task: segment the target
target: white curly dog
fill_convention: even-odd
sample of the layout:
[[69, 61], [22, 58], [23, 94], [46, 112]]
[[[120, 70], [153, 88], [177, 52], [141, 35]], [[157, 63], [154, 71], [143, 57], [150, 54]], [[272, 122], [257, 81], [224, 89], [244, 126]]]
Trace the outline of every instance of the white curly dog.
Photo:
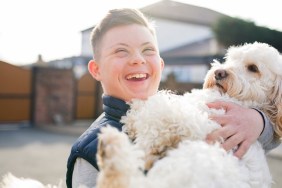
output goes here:
[[[282, 137], [282, 89], [282, 58], [277, 50], [267, 44], [254, 42], [256, 43], [235, 47], [230, 47], [226, 55], [226, 60], [224, 64], [214, 62], [205, 79], [204, 90], [194, 90], [181, 96], [165, 91], [161, 91], [145, 101], [137, 100], [132, 101], [130, 110], [122, 120], [124, 124], [123, 132], [119, 132], [115, 129], [110, 127], [103, 128], [99, 137], [99, 147], [97, 155], [100, 170], [97, 181], [97, 188], [180, 188], [184, 187], [195, 188], [270, 188], [272, 181], [263, 149], [258, 142], [253, 144], [241, 160], [232, 155], [232, 151], [227, 152], [220, 147], [220, 143], [208, 144], [204, 141], [208, 133], [220, 127], [217, 123], [209, 119], [209, 114], [218, 113], [225, 113], [224, 109], [220, 110], [211, 110], [205, 104], [217, 100], [230, 101], [248, 107], [258, 108], [268, 115], [275, 126], [275, 132], [277, 136]], [[9, 173], [0, 184], [1, 188], [53, 188], [62, 186], [45, 185], [35, 180], [18, 178]]]
[[181, 96], [165, 91], [161, 91], [145, 101], [137, 100], [132, 101], [130, 110], [122, 120], [124, 124], [123, 132], [119, 132], [115, 129], [110, 127], [103, 128], [99, 137], [100, 141], [97, 157], [100, 170], [97, 181], [97, 188], [180, 188], [184, 187], [197, 188], [266, 188], [271, 187], [272, 180], [264, 152], [259, 142], [254, 143], [241, 160], [234, 156], [231, 151], [227, 152], [220, 147], [220, 143], [208, 144], [204, 141], [208, 133], [220, 127], [217, 123], [209, 119], [209, 114], [216, 113], [225, 113], [224, 109], [220, 110], [209, 109], [205, 104], [216, 100], [229, 101], [248, 107], [258, 108], [267, 114], [274, 123], [277, 136], [282, 136], [282, 110], [281, 105], [282, 89], [282, 58], [277, 50], [267, 44], [255, 42], [256, 43], [229, 48], [223, 64], [214, 62], [205, 79], [204, 90], [194, 90]]

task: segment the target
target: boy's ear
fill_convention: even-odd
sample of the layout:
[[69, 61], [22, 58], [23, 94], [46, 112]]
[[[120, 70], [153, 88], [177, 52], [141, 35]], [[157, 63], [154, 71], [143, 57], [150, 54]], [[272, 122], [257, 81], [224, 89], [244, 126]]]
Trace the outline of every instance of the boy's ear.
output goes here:
[[94, 60], [90, 60], [88, 64], [88, 70], [91, 75], [97, 80], [100, 81], [100, 68], [98, 63]]
[[163, 71], [164, 68], [164, 61], [161, 57], [161, 65]]

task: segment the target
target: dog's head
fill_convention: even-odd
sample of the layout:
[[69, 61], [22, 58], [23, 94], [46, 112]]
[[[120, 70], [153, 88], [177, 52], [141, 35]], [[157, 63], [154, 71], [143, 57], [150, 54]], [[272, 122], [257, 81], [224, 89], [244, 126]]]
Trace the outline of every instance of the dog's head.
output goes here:
[[216, 89], [223, 93], [226, 93], [232, 97], [236, 98], [241, 101], [253, 101], [260, 104], [264, 104], [263, 106], [264, 110], [269, 116], [276, 126], [275, 128], [276, 132], [279, 136], [282, 136], [282, 57], [276, 49], [268, 45], [269, 44], [255, 42], [251, 44], [246, 44], [242, 46], [234, 46], [229, 48], [226, 55], [223, 65], [216, 61], [212, 64], [212, 68], [208, 72], [205, 79], [204, 88], [211, 88]]

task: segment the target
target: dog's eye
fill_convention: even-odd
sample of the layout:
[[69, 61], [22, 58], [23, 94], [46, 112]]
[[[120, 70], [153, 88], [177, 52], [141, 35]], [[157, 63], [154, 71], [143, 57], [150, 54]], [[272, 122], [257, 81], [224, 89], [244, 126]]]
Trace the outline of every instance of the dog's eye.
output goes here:
[[247, 68], [250, 72], [256, 73], [259, 72], [258, 67], [256, 65], [252, 64], [250, 65], [248, 65]]

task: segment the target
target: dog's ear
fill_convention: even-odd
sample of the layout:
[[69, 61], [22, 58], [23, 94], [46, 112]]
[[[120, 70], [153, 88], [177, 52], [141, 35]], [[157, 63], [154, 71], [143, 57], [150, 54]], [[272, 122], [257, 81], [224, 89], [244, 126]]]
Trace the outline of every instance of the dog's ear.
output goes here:
[[275, 85], [274, 88], [272, 92], [271, 98], [272, 102], [271, 102], [273, 106], [271, 107], [270, 116], [272, 116], [272, 120], [275, 124], [274, 127], [276, 134], [280, 137], [282, 137], [282, 77], [280, 76], [278, 76], [275, 81]]
[[205, 79], [203, 85], [203, 89], [212, 88], [215, 84], [214, 74], [211, 70], [209, 71], [208, 72], [205, 77]]

